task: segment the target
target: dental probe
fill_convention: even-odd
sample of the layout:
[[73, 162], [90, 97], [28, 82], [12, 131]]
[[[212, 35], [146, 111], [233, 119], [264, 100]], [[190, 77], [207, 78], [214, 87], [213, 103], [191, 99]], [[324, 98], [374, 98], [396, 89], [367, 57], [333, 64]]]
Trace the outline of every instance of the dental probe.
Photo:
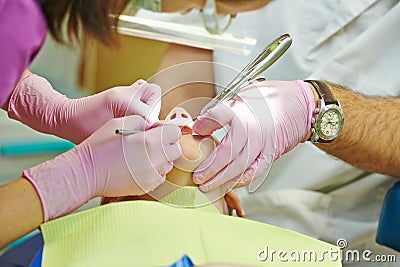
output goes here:
[[269, 67], [283, 55], [291, 45], [292, 40], [289, 34], [283, 34], [274, 40], [262, 50], [262, 52], [255, 57], [228, 85], [222, 92], [215, 97], [204, 107], [200, 113], [201, 114], [210, 109], [214, 107], [224, 100], [231, 99], [235, 98], [240, 89], [248, 84]]
[[121, 129], [116, 129], [115, 132], [115, 134], [120, 135], [130, 135], [143, 132], [144, 131], [139, 130], [135, 130]]

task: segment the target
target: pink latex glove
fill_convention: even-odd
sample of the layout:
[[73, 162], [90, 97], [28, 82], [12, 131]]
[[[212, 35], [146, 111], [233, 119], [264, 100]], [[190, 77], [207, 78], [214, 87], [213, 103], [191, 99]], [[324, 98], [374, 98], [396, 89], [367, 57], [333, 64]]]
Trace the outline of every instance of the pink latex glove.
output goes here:
[[180, 135], [180, 129], [175, 125], [159, 125], [144, 132], [131, 135], [115, 135], [115, 129], [128, 129], [145, 130], [147, 122], [139, 116], [131, 116], [124, 118], [111, 119], [79, 145], [53, 159], [24, 171], [23, 175], [33, 184], [41, 200], [44, 214], [44, 222], [72, 212], [92, 198], [99, 196], [113, 197], [129, 195], [141, 195], [151, 191], [165, 181], [165, 176], [173, 167], [173, 161], [180, 157], [180, 148], [178, 142]]
[[160, 99], [161, 95], [161, 90], [159, 86], [155, 84], [150, 84], [140, 79], [130, 86], [122, 86], [113, 88], [94, 95], [77, 99], [70, 99], [54, 90], [50, 83], [44, 78], [34, 74], [30, 74], [18, 83], [10, 99], [8, 110], [8, 116], [13, 119], [20, 121], [34, 129], [44, 133], [52, 134], [71, 141], [76, 144], [80, 143], [109, 120], [115, 118], [132, 115], [139, 115], [146, 119], [151, 124], [158, 122], [158, 117], [161, 105]]
[[230, 130], [213, 152], [195, 171], [193, 175], [193, 182], [204, 185], [200, 188], [204, 191], [210, 191], [216, 187], [224, 184], [226, 188], [240, 187], [248, 184], [254, 179], [260, 178], [268, 171], [273, 162], [283, 154], [295, 147], [300, 142], [304, 142], [311, 136], [311, 119], [315, 108], [314, 97], [308, 85], [302, 81], [267, 81], [263, 82], [257, 82], [242, 89], [236, 98], [219, 105], [207, 111], [194, 122], [193, 130], [200, 135], [208, 135], [223, 125], [230, 125]]

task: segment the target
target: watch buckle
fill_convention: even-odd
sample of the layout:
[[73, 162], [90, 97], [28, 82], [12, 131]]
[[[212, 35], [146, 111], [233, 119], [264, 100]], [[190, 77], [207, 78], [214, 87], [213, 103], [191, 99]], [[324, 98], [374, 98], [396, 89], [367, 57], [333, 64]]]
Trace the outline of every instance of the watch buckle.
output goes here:
[[311, 129], [312, 135], [311, 133], [310, 141], [315, 142], [317, 142], [320, 138], [316, 130], [315, 126], [317, 119], [317, 118], [320, 113], [322, 107], [325, 106], [325, 102], [323, 99], [319, 99], [317, 103], [317, 106], [314, 111], [313, 114], [311, 121]]
[[312, 133], [310, 139], [311, 142], [317, 142], [319, 140], [319, 136], [316, 131], [314, 127], [312, 127], [311, 130]]

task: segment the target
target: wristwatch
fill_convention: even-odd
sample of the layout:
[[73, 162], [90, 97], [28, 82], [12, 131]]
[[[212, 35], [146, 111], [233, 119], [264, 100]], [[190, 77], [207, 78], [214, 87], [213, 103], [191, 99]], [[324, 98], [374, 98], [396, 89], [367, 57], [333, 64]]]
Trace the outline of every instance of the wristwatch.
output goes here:
[[312, 124], [312, 134], [310, 138], [311, 142], [323, 143], [327, 143], [333, 141], [338, 136], [342, 129], [344, 122], [344, 117], [342, 109], [338, 100], [335, 99], [330, 89], [324, 82], [315, 80], [304, 80], [311, 84], [315, 89], [319, 96], [317, 107], [314, 112], [311, 124]]

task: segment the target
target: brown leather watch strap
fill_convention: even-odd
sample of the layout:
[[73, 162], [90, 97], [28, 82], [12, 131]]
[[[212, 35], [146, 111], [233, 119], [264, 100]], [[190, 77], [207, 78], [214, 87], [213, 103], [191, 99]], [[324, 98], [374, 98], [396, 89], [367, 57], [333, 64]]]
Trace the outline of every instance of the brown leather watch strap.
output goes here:
[[307, 82], [311, 84], [316, 90], [321, 99], [323, 99], [326, 105], [331, 104], [339, 105], [337, 100], [334, 97], [331, 91], [328, 86], [324, 82], [317, 80], [305, 80], [305, 82]]

